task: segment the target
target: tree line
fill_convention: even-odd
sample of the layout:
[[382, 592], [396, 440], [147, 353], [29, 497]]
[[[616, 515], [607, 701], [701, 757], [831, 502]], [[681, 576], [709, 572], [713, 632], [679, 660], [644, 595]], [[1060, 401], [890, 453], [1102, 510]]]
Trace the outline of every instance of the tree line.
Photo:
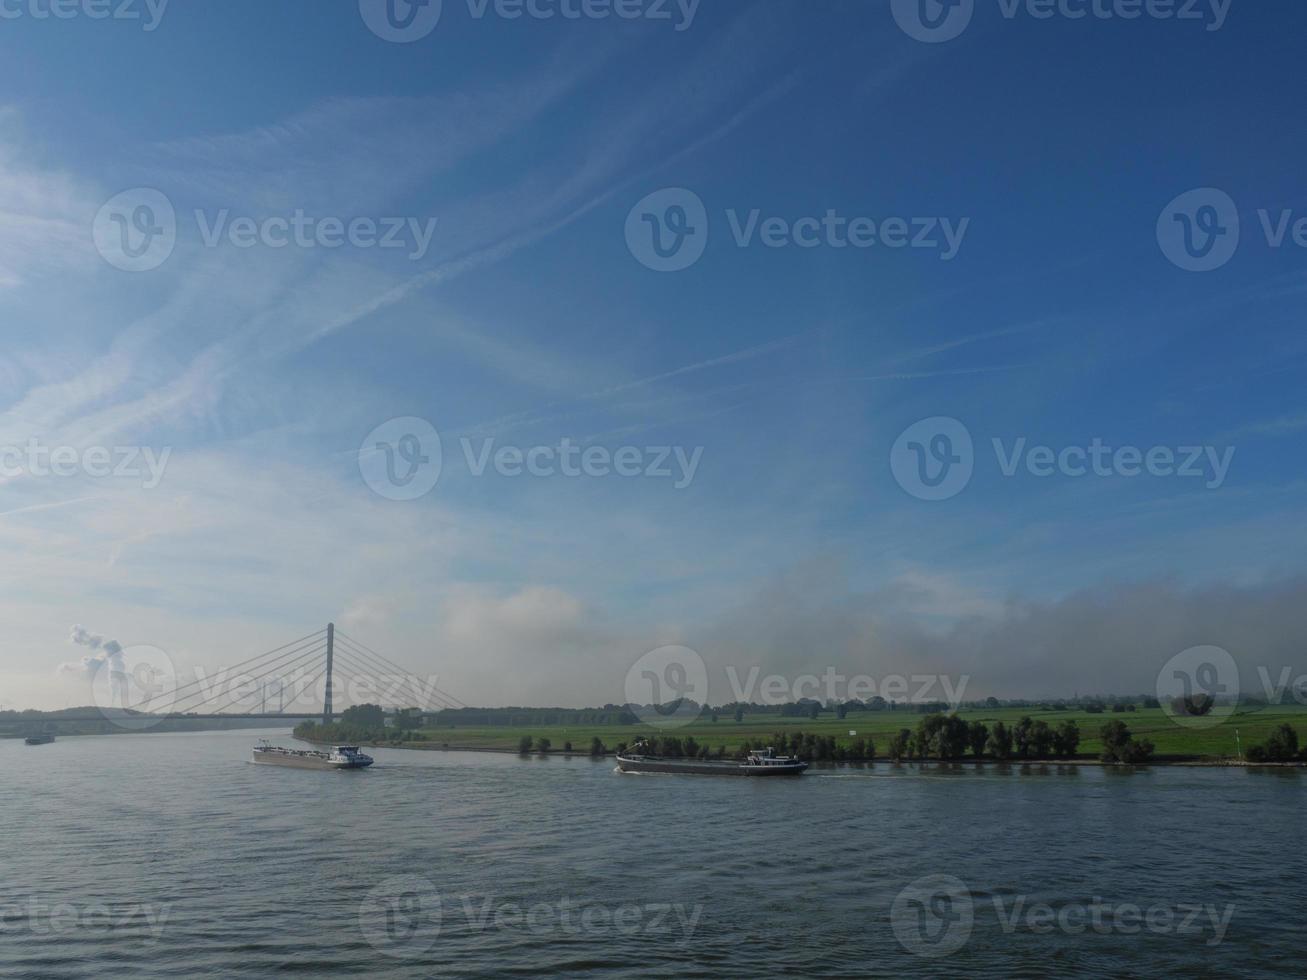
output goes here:
[[1274, 730], [1265, 743], [1252, 746], [1247, 753], [1247, 760], [1254, 763], [1307, 761], [1307, 748], [1300, 749], [1298, 736], [1295, 729], [1286, 722]]

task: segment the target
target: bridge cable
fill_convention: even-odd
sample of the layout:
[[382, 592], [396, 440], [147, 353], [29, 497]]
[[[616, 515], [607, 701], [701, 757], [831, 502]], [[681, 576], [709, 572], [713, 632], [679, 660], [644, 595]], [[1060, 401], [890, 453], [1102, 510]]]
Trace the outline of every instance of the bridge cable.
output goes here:
[[[373, 670], [392, 670], [399, 676], [416, 680], [416, 676], [394, 664], [377, 664], [376, 658], [362, 652], [354, 641], [345, 638], [342, 647], [361, 659]], [[433, 707], [438, 710], [460, 707], [466, 707], [452, 697], [433, 685], [432, 690], [435, 694], [427, 694], [427, 698], [440, 698]], [[433, 706], [429, 704], [422, 706], [427, 710], [431, 710]]]
[[[325, 628], [316, 632], [250, 658], [226, 669], [228, 672], [237, 670], [253, 662], [314, 638], [320, 635], [325, 638]], [[170, 693], [174, 704], [179, 700], [184, 700], [196, 693], [202, 693], [202, 689], [179, 696], [186, 688], [201, 685], [211, 678], [205, 677], [200, 677], [183, 685]], [[156, 698], [151, 698], [146, 703], [156, 700]]]
[[[291, 662], [300, 659], [302, 655], [309, 654], [316, 655], [325, 651], [325, 642], [320, 641], [307, 644], [290, 651], [265, 660], [254, 669], [260, 670], [267, 667], [281, 669]], [[176, 705], [199, 695], [200, 700], [186, 710], [190, 711], [223, 695], [220, 694], [205, 696], [203, 688], [178, 697], [174, 691], [172, 704]], [[236, 668], [230, 668], [223, 672], [229, 677]], [[199, 680], [213, 682], [213, 678], [207, 677]]]
[[[249, 678], [248, 683], [253, 683], [273, 674], [300, 668], [316, 659], [321, 653], [321, 649], [314, 649], [303, 653], [288, 662], [273, 667], [261, 674]], [[222, 697], [221, 693], [200, 702], [188, 709], [188, 713], [193, 712], [196, 708]], [[242, 697], [236, 697], [222, 707], [210, 713], [218, 714], [240, 701]]]
[[[366, 651], [402, 674], [409, 673], [400, 666], [366, 645], [337, 629], [336, 634], [338, 638], [342, 636], [346, 642], [357, 648], [356, 652]], [[461, 700], [437, 687], [433, 689], [454, 706], [461, 708], [468, 707]]]

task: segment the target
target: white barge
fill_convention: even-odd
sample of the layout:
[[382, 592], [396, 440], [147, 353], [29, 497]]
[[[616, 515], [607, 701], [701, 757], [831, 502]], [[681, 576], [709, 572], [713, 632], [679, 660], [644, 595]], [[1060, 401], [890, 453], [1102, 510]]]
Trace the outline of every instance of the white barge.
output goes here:
[[808, 763], [794, 757], [776, 755], [771, 747], [763, 751], [751, 751], [743, 762], [707, 761], [684, 759], [672, 759], [641, 754], [642, 745], [637, 742], [636, 751], [617, 755], [617, 769], [625, 773], [655, 773], [760, 777], [793, 776], [801, 775], [809, 767]]
[[261, 740], [252, 751], [252, 763], [321, 770], [361, 769], [372, 765], [374, 761], [372, 757], [362, 752], [357, 745], [336, 745], [330, 751], [300, 750], [273, 746], [265, 740]]

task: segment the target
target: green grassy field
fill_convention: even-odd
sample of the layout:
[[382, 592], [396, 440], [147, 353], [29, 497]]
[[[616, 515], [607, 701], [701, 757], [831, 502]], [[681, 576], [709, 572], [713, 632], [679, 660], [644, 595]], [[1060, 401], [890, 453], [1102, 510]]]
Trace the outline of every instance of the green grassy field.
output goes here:
[[[713, 748], [724, 744], [729, 752], [746, 740], [757, 744], [779, 730], [837, 736], [839, 743], [847, 745], [857, 738], [872, 738], [878, 757], [884, 757], [887, 740], [901, 728], [915, 729], [923, 715], [902, 710], [852, 713], [842, 720], [826, 712], [816, 720], [765, 715], [745, 716], [741, 723], [725, 717], [717, 722], [699, 722], [680, 728], [661, 730], [641, 725], [617, 726], [535, 726], [455, 727], [423, 730], [418, 747], [516, 750], [522, 736], [548, 737], [557, 751], [569, 740], [577, 752], [587, 752], [592, 738], [599, 737], [609, 749], [643, 735], [668, 734], [683, 738], [689, 735]], [[1244, 709], [1209, 728], [1182, 727], [1159, 709], [1137, 708], [1135, 712], [1094, 714], [1072, 710], [1062, 711], [1031, 709], [962, 709], [957, 715], [968, 721], [979, 720], [991, 726], [1001, 720], [1010, 728], [1025, 714], [1054, 726], [1069, 718], [1076, 721], [1082, 733], [1081, 757], [1096, 757], [1100, 749], [1099, 730], [1108, 720], [1124, 720], [1135, 737], [1153, 740], [1158, 757], [1177, 756], [1200, 759], [1236, 758], [1236, 729], [1245, 752], [1252, 745], [1265, 741], [1273, 728], [1288, 721], [1307, 742], [1307, 707], [1297, 705]]]

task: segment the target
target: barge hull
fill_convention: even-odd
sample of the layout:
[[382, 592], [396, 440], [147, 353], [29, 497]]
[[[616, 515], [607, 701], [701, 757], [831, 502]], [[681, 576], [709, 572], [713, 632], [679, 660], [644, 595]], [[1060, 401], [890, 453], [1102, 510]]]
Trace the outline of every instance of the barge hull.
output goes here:
[[649, 760], [627, 760], [618, 758], [618, 768], [623, 772], [716, 775], [752, 777], [791, 777], [801, 775], [808, 766], [759, 766], [705, 763], [691, 763], [657, 762]]

